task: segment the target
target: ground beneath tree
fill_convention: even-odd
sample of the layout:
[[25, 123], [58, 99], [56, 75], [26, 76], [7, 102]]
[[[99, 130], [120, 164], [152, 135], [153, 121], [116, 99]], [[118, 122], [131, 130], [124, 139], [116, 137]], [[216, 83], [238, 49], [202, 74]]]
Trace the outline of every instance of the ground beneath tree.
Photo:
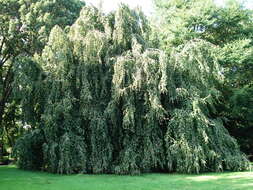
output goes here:
[[64, 190], [141, 190], [253, 190], [253, 172], [236, 172], [214, 173], [210, 173], [198, 175], [161, 174], [145, 174], [138, 176], [128, 176], [106, 175], [86, 175], [82, 174], [74, 175], [58, 175], [39, 172], [35, 172], [18, 170], [15, 166], [0, 166], [0, 190], [58, 190], [56, 189]]

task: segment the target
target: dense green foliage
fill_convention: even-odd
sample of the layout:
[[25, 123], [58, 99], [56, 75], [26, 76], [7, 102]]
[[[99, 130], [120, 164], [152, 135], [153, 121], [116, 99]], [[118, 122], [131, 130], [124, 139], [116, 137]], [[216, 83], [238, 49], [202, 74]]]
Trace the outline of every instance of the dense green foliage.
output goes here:
[[249, 163], [236, 141], [231, 135], [235, 136], [245, 154], [252, 154], [253, 99], [253, 52], [252, 39], [253, 29], [252, 12], [236, 1], [230, 1], [223, 7], [219, 7], [211, 0], [155, 0], [156, 8], [156, 22], [151, 23], [139, 9], [131, 10], [127, 5], [120, 5], [117, 11], [106, 14], [93, 7], [84, 7], [84, 2], [77, 0], [0, 0], [0, 164], [4, 154], [15, 146], [13, 153], [19, 167], [23, 169], [42, 170], [54, 173], [99, 173], [136, 174], [153, 171], [192, 173], [212, 171], [241, 171], [249, 168]]
[[160, 23], [155, 28], [158, 38], [159, 46], [170, 54], [171, 48], [184, 44], [193, 39], [201, 39], [209, 42], [215, 45], [218, 49], [216, 56], [221, 67], [221, 71], [224, 76], [224, 82], [217, 87], [222, 93], [220, 104], [217, 108], [219, 114], [225, 122], [225, 126], [233, 136], [237, 138], [242, 149], [245, 153], [253, 155], [253, 135], [252, 109], [253, 107], [252, 95], [253, 85], [253, 62], [252, 35], [253, 33], [252, 10], [245, 9], [241, 4], [234, 0], [228, 1], [224, 7], [219, 7], [211, 0], [193, 0], [189, 1], [179, 0], [155, 0], [158, 11], [157, 12]]
[[[77, 0], [0, 0], [0, 81], [0, 162], [4, 150], [8, 147], [13, 147], [17, 137], [21, 135], [24, 131], [22, 127], [27, 120], [22, 118], [22, 111], [20, 107], [25, 101], [25, 97], [31, 98], [29, 93], [27, 93], [23, 96], [19, 96], [15, 88], [19, 87], [22, 83], [22, 88], [28, 90], [31, 85], [34, 85], [33, 80], [31, 82], [28, 77], [22, 79], [16, 75], [21, 75], [20, 71], [26, 70], [26, 72], [30, 72], [34, 75], [38, 73], [33, 69], [35, 64], [28, 65], [22, 60], [27, 59], [28, 56], [31, 56], [35, 53], [40, 53], [47, 41], [50, 31], [56, 24], [62, 27], [70, 25], [74, 22], [79, 15], [80, 10], [84, 3]], [[30, 107], [35, 109], [35, 105], [31, 103]], [[38, 76], [32, 76], [34, 80]], [[30, 103], [28, 99], [25, 104]]]
[[71, 189], [80, 190], [84, 189], [103, 190], [133, 190], [131, 189], [140, 190], [144, 189], [147, 190], [176, 190], [180, 189], [191, 190], [211, 190], [215, 189], [218, 190], [252, 190], [253, 175], [252, 172], [239, 172], [233, 173], [229, 172], [223, 173], [211, 173], [198, 175], [158, 174], [146, 174], [138, 176], [129, 176], [107, 175], [63, 175], [51, 174], [43, 172], [25, 171], [19, 170], [11, 166], [0, 166], [0, 180], [1, 188], [11, 190], [52, 190], [56, 189], [67, 190]]
[[38, 72], [33, 80], [40, 83], [34, 87], [34, 92], [39, 92], [29, 97], [34, 104], [22, 107], [26, 116], [33, 115], [38, 119], [26, 120], [29, 124], [36, 126], [36, 131], [32, 130], [18, 141], [15, 152], [19, 167], [25, 169], [41, 169], [55, 173], [102, 173], [135, 174], [142, 172], [156, 171], [193, 173], [228, 170], [233, 171], [239, 171], [247, 169], [249, 164], [236, 142], [224, 127], [216, 108], [222, 94], [217, 87], [222, 83], [223, 79], [217, 56], [218, 47], [204, 40], [193, 39], [177, 47], [171, 47], [169, 54], [161, 50], [152, 48], [152, 43], [148, 40], [152, 30], [144, 15], [139, 10], [132, 10], [122, 4], [117, 11], [108, 15], [103, 14], [95, 8], [84, 8], [75, 23], [66, 32], [57, 25], [51, 32], [48, 42], [41, 55], [24, 61], [34, 63]]

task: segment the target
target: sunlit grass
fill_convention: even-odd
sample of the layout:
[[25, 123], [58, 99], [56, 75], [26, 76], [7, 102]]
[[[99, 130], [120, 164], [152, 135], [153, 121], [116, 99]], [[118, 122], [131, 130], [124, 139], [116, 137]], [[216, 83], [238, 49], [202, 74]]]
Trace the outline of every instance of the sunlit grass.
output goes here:
[[24, 171], [16, 169], [14, 166], [0, 166], [0, 190], [253, 190], [253, 172], [234, 172], [214, 173], [210, 173], [198, 175], [161, 174], [145, 174], [138, 176], [129, 176], [107, 175], [86, 175], [82, 174], [70, 175], [58, 175], [40, 172]]

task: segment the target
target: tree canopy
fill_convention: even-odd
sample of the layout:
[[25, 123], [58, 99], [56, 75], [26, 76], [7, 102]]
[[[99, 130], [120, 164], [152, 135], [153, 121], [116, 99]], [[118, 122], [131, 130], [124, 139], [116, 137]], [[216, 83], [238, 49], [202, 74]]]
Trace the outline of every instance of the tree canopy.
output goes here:
[[[219, 113], [218, 106], [223, 95], [219, 87], [225, 81], [217, 54], [221, 48], [208, 40], [195, 38], [163, 50], [153, 46], [151, 25], [141, 11], [129, 9], [126, 5], [121, 5], [117, 11], [106, 15], [93, 7], [86, 7], [82, 9], [80, 16], [68, 30], [56, 25], [50, 33], [49, 39], [41, 54], [23, 61], [35, 63], [39, 84], [33, 88], [39, 93], [29, 97], [41, 108], [37, 114], [39, 123], [36, 127], [18, 140], [15, 149], [15, 154], [20, 168], [27, 169], [41, 169], [55, 173], [102, 173], [135, 174], [152, 171], [195, 173], [211, 171], [222, 171], [226, 170], [239, 171], [247, 169], [249, 165], [245, 155], [241, 153], [238, 144], [223, 125], [222, 118]], [[34, 109], [25, 105], [22, 108], [27, 115], [34, 115]]]
[[216, 54], [217, 59], [221, 68], [220, 72], [224, 75], [224, 82], [216, 87], [221, 91], [222, 95], [219, 106], [217, 107], [219, 115], [223, 118], [225, 126], [232, 135], [236, 137], [243, 151], [252, 155], [253, 146], [252, 137], [253, 132], [252, 113], [253, 106], [252, 97], [253, 72], [252, 51], [252, 10], [248, 10], [240, 3], [234, 0], [228, 1], [224, 7], [219, 7], [211, 0], [206, 1], [200, 0], [193, 0], [189, 1], [179, 0], [166, 1], [162, 0], [155, 0], [157, 9], [157, 13], [160, 23], [155, 25], [154, 29], [156, 34], [159, 46], [169, 54], [172, 48], [185, 43], [194, 39], [201, 39], [209, 42], [217, 46], [218, 50]]
[[[0, 31], [0, 145], [0, 161], [2, 156], [3, 146], [14, 146], [15, 134], [19, 134], [22, 130], [20, 127], [20, 122], [23, 123], [27, 121], [22, 120], [22, 118], [20, 109], [21, 97], [17, 96], [15, 88], [20, 86], [20, 84], [15, 82], [20, 70], [26, 66], [27, 70], [35, 65], [26, 65], [22, 60], [27, 57], [32, 56], [36, 53], [40, 54], [48, 38], [50, 31], [56, 24], [64, 28], [64, 27], [72, 24], [79, 15], [80, 10], [84, 3], [77, 0], [55, 0], [51, 1], [39, 0], [0, 0], [0, 24], [1, 22]], [[22, 80], [23, 85], [26, 82], [31, 84], [32, 81]], [[30, 71], [34, 71], [31, 68]], [[27, 93], [26, 96], [30, 96]]]

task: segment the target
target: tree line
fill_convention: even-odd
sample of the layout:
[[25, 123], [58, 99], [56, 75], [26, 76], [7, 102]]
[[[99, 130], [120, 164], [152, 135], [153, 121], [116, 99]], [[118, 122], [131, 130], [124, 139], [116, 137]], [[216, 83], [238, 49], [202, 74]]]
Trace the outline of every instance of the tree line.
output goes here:
[[253, 70], [251, 37], [252, 33], [252, 11], [245, 9], [239, 2], [233, 1], [220, 8], [211, 1], [195, 0], [188, 1], [180, 0], [155, 0], [156, 12], [154, 18], [148, 18], [138, 9], [133, 10], [122, 4], [116, 11], [106, 14], [94, 7], [85, 6], [83, 2], [76, 0], [67, 1], [63, 0], [48, 1], [36, 0], [1, 0], [0, 19], [2, 23], [0, 33], [0, 50], [1, 70], [0, 95], [1, 141], [0, 159], [8, 149], [12, 151], [18, 165], [21, 169], [37, 169], [57, 173], [104, 173], [133, 174], [154, 171], [193, 173], [225, 170], [240, 171], [249, 168], [249, 162], [241, 150], [248, 155], [252, 154], [252, 93]]

